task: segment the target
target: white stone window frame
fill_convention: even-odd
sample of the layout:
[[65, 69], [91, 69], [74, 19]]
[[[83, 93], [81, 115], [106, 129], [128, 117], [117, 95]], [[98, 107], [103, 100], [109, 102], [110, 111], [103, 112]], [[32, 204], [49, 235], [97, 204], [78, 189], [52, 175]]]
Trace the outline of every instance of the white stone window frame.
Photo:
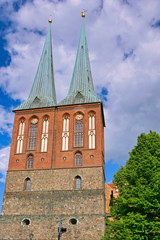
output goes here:
[[65, 115], [63, 118], [63, 125], [62, 140], [62, 151], [68, 151], [69, 143], [69, 115]]
[[96, 145], [96, 136], [95, 121], [96, 121], [95, 117], [95, 113], [90, 113], [89, 116], [89, 128], [88, 132], [89, 138], [89, 149], [95, 149]]
[[41, 139], [41, 152], [47, 152], [48, 142], [48, 136], [49, 122], [49, 118], [47, 117], [46, 116], [43, 120], [43, 125]]
[[19, 125], [18, 133], [17, 140], [17, 145], [16, 152], [17, 154], [21, 154], [23, 149], [24, 134], [25, 124], [25, 120], [23, 119], [24, 120], [20, 120]]

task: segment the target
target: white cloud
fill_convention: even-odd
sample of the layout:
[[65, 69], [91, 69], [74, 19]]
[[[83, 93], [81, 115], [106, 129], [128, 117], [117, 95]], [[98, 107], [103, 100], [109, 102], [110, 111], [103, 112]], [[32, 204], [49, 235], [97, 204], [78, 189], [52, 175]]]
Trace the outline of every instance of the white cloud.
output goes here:
[[6, 173], [8, 166], [9, 155], [10, 151], [10, 147], [6, 147], [2, 149], [0, 149], [0, 171], [2, 175], [1, 179], [0, 177], [0, 182], [5, 182]]
[[[160, 85], [160, 49], [160, 29], [151, 27], [151, 22], [159, 20], [160, 1], [156, 0], [150, 4], [150, 0], [128, 1], [130, 4], [124, 4], [123, 1], [115, 0], [64, 1], [34, 0], [33, 3], [29, 2], [20, 8], [18, 12], [12, 12], [8, 17], [13, 23], [12, 27], [7, 30], [5, 37], [7, 41], [7, 49], [11, 56], [11, 62], [9, 66], [0, 69], [0, 84], [12, 98], [24, 100], [28, 96], [37, 68], [44, 42], [45, 36], [38, 33], [40, 31], [46, 34], [48, 25], [47, 20], [50, 14], [53, 14], [53, 54], [56, 90], [59, 101], [66, 96], [71, 79], [78, 45], [81, 21], [80, 12], [83, 8], [88, 9], [85, 21], [88, 46], [90, 54], [92, 72], [95, 88], [98, 92], [101, 87], [105, 87], [109, 90], [108, 101], [105, 105], [106, 125], [105, 133], [106, 153], [106, 158], [121, 161], [128, 159], [128, 153], [136, 143], [137, 136], [143, 131], [147, 132], [151, 129], [159, 132], [159, 128], [160, 116], [159, 117], [160, 97], [159, 93]], [[124, 54], [128, 55], [124, 61]]]
[[0, 134], [2, 134], [2, 135], [7, 133], [8, 134], [11, 136], [12, 132], [12, 128], [14, 117], [14, 115], [11, 110], [9, 111], [5, 110], [5, 108], [4, 107], [0, 105]]

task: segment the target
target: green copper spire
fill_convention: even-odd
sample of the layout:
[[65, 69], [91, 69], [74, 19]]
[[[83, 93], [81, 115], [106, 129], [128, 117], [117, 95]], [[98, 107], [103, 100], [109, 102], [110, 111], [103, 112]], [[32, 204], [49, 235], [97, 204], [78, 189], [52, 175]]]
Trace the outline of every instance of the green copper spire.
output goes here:
[[74, 104], [84, 103], [101, 102], [99, 98], [95, 95], [94, 89], [91, 71], [89, 58], [88, 51], [85, 29], [84, 18], [83, 18], [79, 43], [74, 70], [72, 77], [72, 79], [67, 97], [62, 101], [61, 101], [59, 105], [63, 105]]
[[54, 106], [56, 105], [56, 97], [54, 79], [53, 68], [52, 47], [51, 26], [51, 18], [49, 21], [49, 29], [46, 38], [38, 68], [28, 99], [18, 107], [14, 110], [30, 109], [35, 108], [40, 108]]

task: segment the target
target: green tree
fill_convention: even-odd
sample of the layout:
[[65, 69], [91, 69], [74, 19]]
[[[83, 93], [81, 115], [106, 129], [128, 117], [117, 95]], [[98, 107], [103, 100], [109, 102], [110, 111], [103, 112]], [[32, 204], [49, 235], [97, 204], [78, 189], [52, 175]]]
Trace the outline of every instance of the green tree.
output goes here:
[[150, 131], [149, 134], [142, 133], [138, 138], [137, 144], [130, 153], [130, 157], [125, 166], [120, 168], [118, 172], [114, 175], [114, 184], [118, 186], [120, 195], [117, 199], [114, 199], [113, 205], [111, 209], [111, 213], [114, 221], [110, 222], [107, 218], [106, 225], [106, 229], [105, 236], [101, 239], [105, 240], [112, 239], [119, 239], [128, 240], [132, 239], [137, 240], [143, 239], [144, 240], [160, 239], [160, 135], [155, 132]]

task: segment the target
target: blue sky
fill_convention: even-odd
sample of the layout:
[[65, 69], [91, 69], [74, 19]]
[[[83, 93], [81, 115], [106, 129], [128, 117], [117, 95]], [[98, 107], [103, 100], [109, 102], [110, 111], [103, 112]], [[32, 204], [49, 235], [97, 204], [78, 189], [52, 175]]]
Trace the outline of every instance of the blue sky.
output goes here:
[[160, 93], [159, 95], [160, 84], [160, 13], [159, 15], [160, 4], [159, 0], [150, 1], [146, 0], [64, 0], [1, 0], [0, 3], [0, 204], [1, 206], [3, 192], [5, 184], [5, 179], [8, 162], [14, 115], [12, 110], [27, 98], [34, 79], [48, 27], [48, 19], [51, 13], [53, 16], [52, 33], [53, 37], [53, 55], [55, 82], [58, 101], [62, 100], [66, 96], [71, 79], [77, 50], [81, 23], [81, 18], [80, 13], [83, 8], [87, 9], [85, 24], [93, 79], [96, 93], [103, 100], [106, 123], [105, 136], [106, 181], [111, 182], [114, 174], [118, 169], [120, 165], [124, 165], [129, 156], [128, 152], [131, 150], [136, 143], [138, 135], [142, 132], [149, 132], [150, 129], [159, 132], [159, 128], [160, 116], [159, 112], [160, 104]]

